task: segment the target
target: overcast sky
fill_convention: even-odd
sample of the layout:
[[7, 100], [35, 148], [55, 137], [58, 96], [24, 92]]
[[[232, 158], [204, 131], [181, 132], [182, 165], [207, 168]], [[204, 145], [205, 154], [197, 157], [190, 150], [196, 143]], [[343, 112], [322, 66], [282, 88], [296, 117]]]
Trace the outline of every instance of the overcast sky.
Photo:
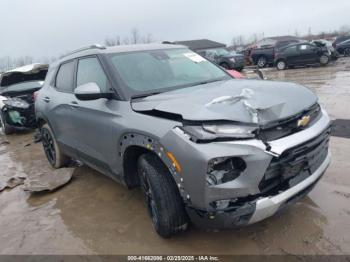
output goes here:
[[156, 41], [170, 40], [185, 40], [203, 38], [208, 38], [230, 44], [232, 36], [243, 35], [248, 36], [256, 33], [268, 36], [294, 34], [295, 30], [301, 33], [307, 33], [309, 26], [313, 32], [333, 30], [350, 23], [350, 0], [294, 0], [290, 1], [272, 0], [239, 0], [138, 0], [100, 0], [96, 1], [84, 0], [0, 0], [0, 6], [1, 10], [0, 15], [1, 34], [0, 41], [0, 57], [9, 55], [14, 56], [30, 55], [35, 57], [50, 56], [57, 56], [69, 50], [93, 43], [103, 43], [105, 38], [118, 35], [122, 37], [129, 36], [132, 29], [137, 28], [140, 33], [144, 35], [151, 33]]

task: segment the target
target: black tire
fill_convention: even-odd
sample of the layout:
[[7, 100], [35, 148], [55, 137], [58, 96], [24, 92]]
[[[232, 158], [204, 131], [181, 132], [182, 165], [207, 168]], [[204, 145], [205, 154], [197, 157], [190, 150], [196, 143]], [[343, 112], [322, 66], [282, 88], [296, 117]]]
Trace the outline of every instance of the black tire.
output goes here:
[[52, 167], [57, 169], [58, 168], [65, 166], [69, 161], [69, 157], [63, 154], [59, 146], [49, 125], [48, 124], [44, 124], [41, 128], [40, 130], [42, 143], [45, 154], [48, 160]]
[[260, 56], [257, 61], [257, 64], [258, 68], [264, 68], [267, 64], [267, 58], [264, 56]]
[[138, 172], [140, 179], [141, 187], [145, 197], [147, 208], [156, 232], [163, 238], [168, 238], [181, 231], [186, 230], [188, 221], [186, 212], [184, 208], [183, 202], [176, 185], [167, 168], [156, 155], [149, 153], [139, 156], [138, 163]]
[[240, 72], [242, 71], [244, 67], [243, 67], [236, 68], [237, 71]]
[[7, 122], [6, 123], [6, 118], [4, 114], [5, 113], [1, 111], [0, 114], [0, 123], [1, 133], [6, 134], [4, 135], [9, 135], [13, 133], [14, 131], [13, 127], [9, 126]]
[[230, 68], [228, 64], [226, 63], [222, 63], [219, 65], [225, 69], [229, 70]]
[[346, 48], [344, 51], [344, 56], [349, 57], [350, 55], [350, 48]]
[[328, 64], [330, 60], [329, 56], [325, 55], [322, 55], [320, 58], [320, 62], [321, 66], [324, 66]]
[[287, 67], [287, 65], [285, 61], [284, 60], [280, 60], [276, 62], [276, 68], [279, 70], [285, 70]]

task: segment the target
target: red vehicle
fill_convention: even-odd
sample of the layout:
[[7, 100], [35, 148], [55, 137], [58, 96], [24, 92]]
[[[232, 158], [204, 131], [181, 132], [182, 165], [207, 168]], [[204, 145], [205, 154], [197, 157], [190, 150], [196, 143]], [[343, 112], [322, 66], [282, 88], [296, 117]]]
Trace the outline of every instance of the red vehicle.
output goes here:
[[226, 70], [226, 72], [228, 72], [232, 77], [236, 79], [241, 79], [245, 77], [239, 72], [235, 70], [231, 69], [232, 70]]

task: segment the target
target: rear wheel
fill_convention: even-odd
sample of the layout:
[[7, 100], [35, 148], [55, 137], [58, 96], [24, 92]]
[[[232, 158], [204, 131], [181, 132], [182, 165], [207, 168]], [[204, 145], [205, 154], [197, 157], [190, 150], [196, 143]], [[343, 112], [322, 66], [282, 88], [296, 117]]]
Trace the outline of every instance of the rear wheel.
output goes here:
[[279, 60], [276, 65], [277, 69], [280, 70], [285, 70], [287, 66], [285, 61], [283, 60]]
[[350, 48], [346, 48], [344, 51], [344, 56], [345, 56], [349, 57], [350, 55]]
[[267, 64], [267, 60], [265, 56], [261, 56], [258, 58], [257, 65], [260, 69], [261, 68], [265, 67]]
[[322, 55], [320, 58], [320, 64], [323, 66], [328, 64], [329, 62], [329, 57], [326, 55]]
[[187, 227], [187, 217], [180, 194], [176, 185], [167, 168], [156, 155], [148, 153], [139, 157], [138, 162], [138, 173], [140, 177], [141, 187], [145, 197], [148, 212], [152, 220], [153, 225], [157, 233], [162, 237], [166, 238], [170, 237], [176, 233], [185, 230]]
[[11, 126], [10, 127], [6, 121], [6, 116], [5, 118], [4, 112], [0, 112], [0, 124], [1, 128], [0, 130], [2, 134], [8, 135], [13, 133], [14, 131], [14, 130]]
[[40, 133], [41, 131], [41, 138], [44, 151], [47, 158], [52, 167], [56, 168], [60, 168], [68, 163], [69, 159], [66, 155], [64, 155], [59, 147], [52, 131], [48, 124], [44, 124], [41, 128]]

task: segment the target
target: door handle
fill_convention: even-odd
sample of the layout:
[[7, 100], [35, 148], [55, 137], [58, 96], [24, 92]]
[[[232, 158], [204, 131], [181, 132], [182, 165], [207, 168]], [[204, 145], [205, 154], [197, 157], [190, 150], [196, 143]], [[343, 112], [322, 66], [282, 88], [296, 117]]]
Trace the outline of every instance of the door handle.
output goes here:
[[78, 104], [76, 101], [72, 101], [70, 104], [70, 106], [75, 107], [75, 108], [80, 106]]
[[50, 98], [49, 97], [45, 97], [41, 99], [43, 100], [43, 101], [47, 103], [50, 102]]

